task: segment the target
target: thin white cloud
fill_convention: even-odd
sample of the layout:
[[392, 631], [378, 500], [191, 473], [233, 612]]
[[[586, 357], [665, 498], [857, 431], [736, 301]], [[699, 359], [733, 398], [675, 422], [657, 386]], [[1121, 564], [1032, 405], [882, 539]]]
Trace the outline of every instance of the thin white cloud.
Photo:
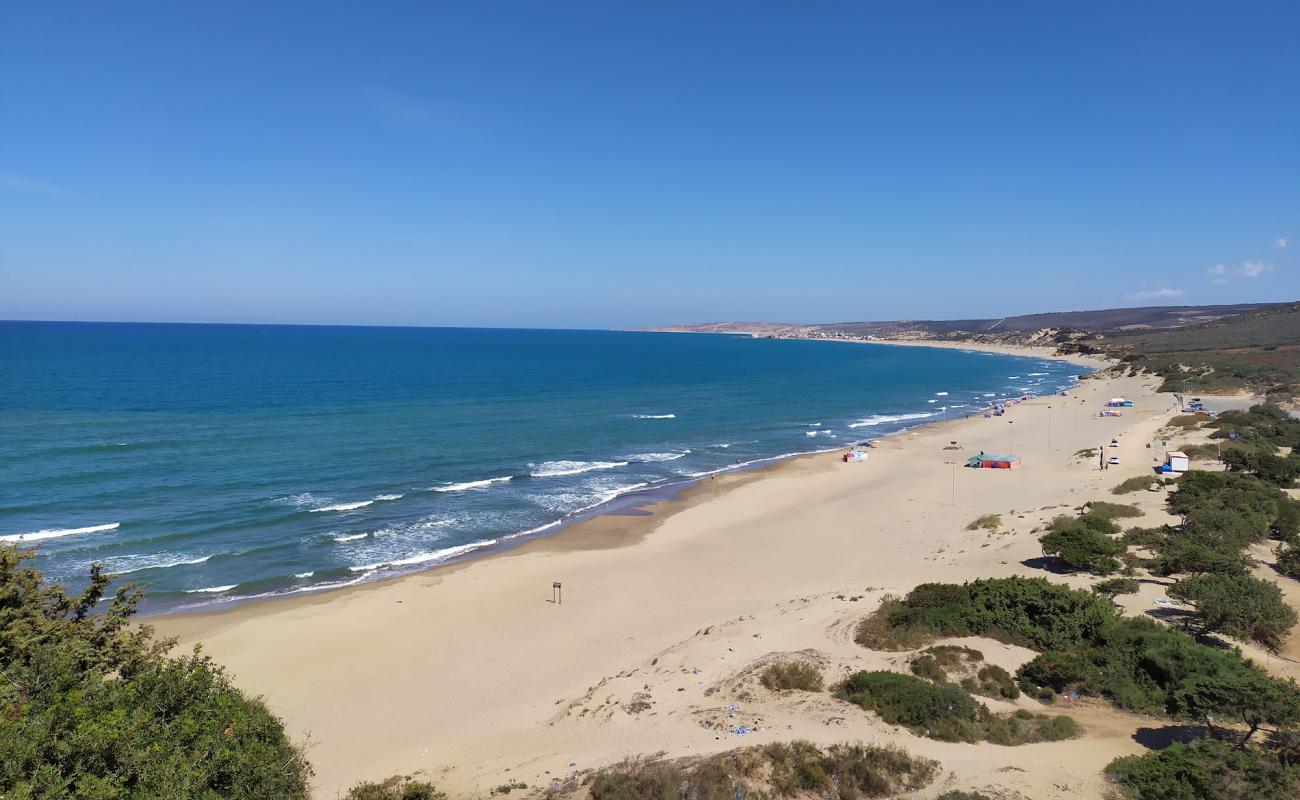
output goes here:
[[1288, 238], [1284, 237], [1280, 237], [1274, 240], [1274, 247], [1278, 249], [1286, 249], [1289, 244]]
[[1140, 301], [1163, 300], [1177, 299], [1184, 296], [1184, 292], [1182, 289], [1170, 288], [1160, 288], [1148, 291], [1140, 291], [1126, 295], [1126, 299], [1132, 301]]
[[1219, 284], [1226, 283], [1229, 278], [1238, 279], [1252, 279], [1264, 274], [1274, 272], [1277, 268], [1270, 262], [1255, 261], [1253, 262], [1244, 262], [1234, 267], [1221, 264], [1208, 268], [1205, 273], [1214, 277], [1213, 283]]
[[0, 188], [18, 192], [52, 195], [63, 194], [63, 190], [58, 187], [6, 172], [0, 172]]

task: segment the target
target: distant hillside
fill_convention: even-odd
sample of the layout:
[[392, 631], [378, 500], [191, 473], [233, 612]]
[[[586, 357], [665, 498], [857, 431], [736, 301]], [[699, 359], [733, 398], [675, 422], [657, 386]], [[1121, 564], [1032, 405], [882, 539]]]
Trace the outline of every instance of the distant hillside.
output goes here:
[[1166, 306], [1045, 313], [1000, 318], [945, 320], [905, 320], [823, 323], [721, 322], [668, 326], [654, 330], [723, 333], [743, 333], [773, 336], [836, 336], [895, 338], [917, 338], [946, 337], [959, 333], [980, 334], [1029, 334], [1048, 329], [1070, 329], [1103, 332], [1137, 329], [1163, 329], [1187, 327], [1251, 311], [1270, 307], [1275, 304], [1236, 304], [1205, 306]]
[[1165, 378], [1164, 390], [1195, 392], [1248, 389], [1282, 400], [1300, 395], [1300, 303], [1287, 303], [1255, 310], [1203, 324], [1173, 330], [1120, 332], [1093, 343], [1100, 349], [1120, 357], [1131, 367], [1160, 375]]

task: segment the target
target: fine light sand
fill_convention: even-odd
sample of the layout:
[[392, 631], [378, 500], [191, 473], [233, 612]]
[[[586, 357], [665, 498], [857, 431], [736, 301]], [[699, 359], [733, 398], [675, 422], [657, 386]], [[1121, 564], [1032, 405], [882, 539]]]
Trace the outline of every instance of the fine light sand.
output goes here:
[[[882, 440], [866, 463], [841, 463], [835, 453], [794, 458], [757, 472], [719, 476], [640, 517], [602, 516], [495, 556], [350, 590], [153, 620], [161, 632], [195, 642], [231, 669], [242, 687], [264, 696], [297, 738], [309, 737], [319, 798], [334, 798], [356, 781], [420, 771], [455, 796], [482, 796], [506, 781], [522, 781], [532, 788], [638, 754], [692, 755], [781, 740], [892, 742], [941, 762], [943, 775], [917, 797], [929, 798], [951, 788], [1009, 790], [1037, 799], [1102, 796], [1104, 766], [1117, 755], [1139, 752], [1169, 721], [1123, 714], [1102, 703], [1057, 704], [1088, 730], [1081, 740], [1016, 747], [943, 743], [920, 738], [827, 695], [776, 695], [757, 684], [757, 669], [782, 654], [805, 653], [822, 665], [828, 684], [859, 668], [906, 668], [906, 654], [868, 652], [851, 641], [854, 625], [888, 593], [903, 593], [919, 583], [1027, 573], [1086, 587], [1087, 578], [1054, 576], [1033, 564], [1041, 554], [1033, 529], [1091, 499], [1114, 499], [1108, 489], [1125, 478], [1149, 471], [1159, 450], [1157, 431], [1170, 414], [1170, 396], [1154, 394], [1149, 378], [1088, 379], [1069, 397], [1040, 398], [1014, 406], [1005, 418], [971, 418], [927, 427]], [[980, 450], [1019, 453], [1025, 466], [1017, 471], [975, 470], [953, 465]], [[968, 640], [995, 662], [1013, 670], [1030, 652], [987, 640]], [[1074, 454], [1119, 437], [1122, 466], [1099, 471], [1096, 460]], [[1138, 402], [1120, 420], [1096, 417], [1105, 399], [1120, 393]], [[1001, 513], [1005, 526], [996, 532], [964, 530], [967, 523], [984, 513]], [[1158, 520], [1163, 493], [1140, 493], [1139, 502]], [[1024, 697], [1015, 704], [988, 700], [991, 708], [1049, 710]], [[1148, 587], [1131, 602], [1148, 610], [1160, 587]], [[563, 605], [552, 604], [552, 581], [563, 581]], [[760, 730], [740, 737], [728, 729], [741, 723]]]

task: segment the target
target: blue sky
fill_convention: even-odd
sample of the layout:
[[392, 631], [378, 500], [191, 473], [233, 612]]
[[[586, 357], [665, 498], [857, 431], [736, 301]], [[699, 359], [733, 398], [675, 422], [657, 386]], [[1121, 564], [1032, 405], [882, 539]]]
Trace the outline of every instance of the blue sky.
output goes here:
[[757, 3], [489, 2], [460, 3], [7, 3], [0, 12], [0, 318], [615, 327], [723, 319], [834, 320], [965, 317], [1128, 305], [1285, 300], [1300, 296], [1300, 2]]

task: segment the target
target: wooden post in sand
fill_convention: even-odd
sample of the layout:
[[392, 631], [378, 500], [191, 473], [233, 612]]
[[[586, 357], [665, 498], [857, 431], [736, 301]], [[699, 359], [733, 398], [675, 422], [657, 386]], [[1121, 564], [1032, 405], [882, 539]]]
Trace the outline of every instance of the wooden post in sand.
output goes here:
[[558, 605], [562, 603], [562, 583], [559, 581], [553, 581], [553, 595], [552, 602]]

